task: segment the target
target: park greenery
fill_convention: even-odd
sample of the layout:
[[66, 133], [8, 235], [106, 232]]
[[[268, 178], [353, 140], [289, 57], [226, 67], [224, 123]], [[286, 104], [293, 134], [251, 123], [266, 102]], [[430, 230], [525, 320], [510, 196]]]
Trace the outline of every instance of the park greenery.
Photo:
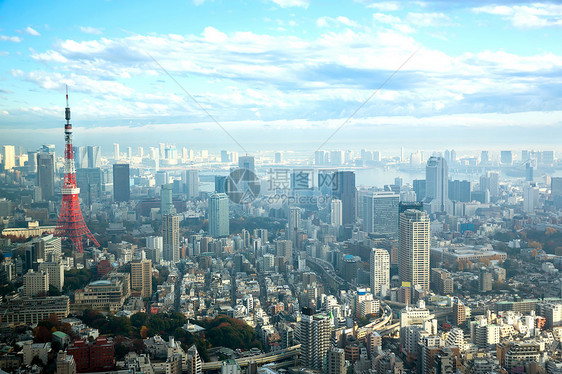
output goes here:
[[[262, 348], [261, 342], [257, 339], [254, 329], [241, 320], [222, 315], [212, 319], [203, 320], [196, 322], [206, 329], [201, 335], [191, 333], [182, 328], [188, 321], [186, 317], [180, 313], [160, 313], [156, 314], [138, 313], [128, 317], [107, 316], [95, 311], [85, 310], [80, 318], [89, 326], [99, 329], [100, 334], [110, 334], [117, 337], [121, 336], [136, 339], [145, 339], [159, 334], [165, 340], [172, 336], [183, 345], [185, 349], [195, 344], [200, 354], [204, 360], [209, 358], [207, 349], [213, 347], [225, 347], [233, 349], [239, 349]], [[128, 351], [122, 347], [117, 348], [116, 343], [116, 353], [121, 353]]]

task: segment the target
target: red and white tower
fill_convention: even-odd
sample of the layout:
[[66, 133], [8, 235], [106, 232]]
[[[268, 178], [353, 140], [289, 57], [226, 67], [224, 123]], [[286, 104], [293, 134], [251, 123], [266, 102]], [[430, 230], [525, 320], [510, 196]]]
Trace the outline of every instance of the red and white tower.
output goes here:
[[77, 186], [72, 141], [72, 126], [70, 123], [70, 110], [68, 102], [68, 89], [67, 87], [66, 98], [65, 118], [67, 122], [65, 125], [65, 171], [62, 189], [62, 205], [58, 223], [55, 232], [55, 236], [65, 237], [71, 240], [75, 250], [78, 254], [83, 252], [83, 237], [86, 236], [99, 248], [99, 244], [86, 225], [80, 207], [78, 195], [80, 190]]

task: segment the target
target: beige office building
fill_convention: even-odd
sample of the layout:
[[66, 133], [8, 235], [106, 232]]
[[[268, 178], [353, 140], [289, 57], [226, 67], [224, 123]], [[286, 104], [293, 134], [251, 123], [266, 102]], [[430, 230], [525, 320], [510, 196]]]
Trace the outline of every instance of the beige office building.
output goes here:
[[430, 220], [427, 212], [410, 209], [400, 214], [399, 256], [399, 273], [401, 281], [410, 283], [411, 287], [418, 285], [428, 291], [430, 287]]
[[140, 292], [140, 296], [144, 298], [150, 297], [152, 293], [152, 260], [142, 260], [140, 261], [133, 261], [131, 264], [131, 287], [133, 291]]

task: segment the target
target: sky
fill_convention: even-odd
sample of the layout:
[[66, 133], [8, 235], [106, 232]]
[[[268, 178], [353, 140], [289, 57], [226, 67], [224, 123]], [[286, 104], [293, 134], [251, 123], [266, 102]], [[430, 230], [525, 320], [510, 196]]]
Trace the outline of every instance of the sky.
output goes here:
[[57, 2], [0, 0], [0, 144], [18, 144], [30, 149], [49, 142], [62, 147], [65, 85], [69, 86], [75, 145], [101, 144], [108, 153], [113, 142], [126, 146], [153, 146], [162, 141], [196, 149], [226, 149], [242, 152], [291, 149], [313, 152], [318, 149], [405, 149], [557, 148], [562, 136], [562, 2], [451, 0], [408, 1], [340, 0], [188, 0], [167, 2], [91, 0]]

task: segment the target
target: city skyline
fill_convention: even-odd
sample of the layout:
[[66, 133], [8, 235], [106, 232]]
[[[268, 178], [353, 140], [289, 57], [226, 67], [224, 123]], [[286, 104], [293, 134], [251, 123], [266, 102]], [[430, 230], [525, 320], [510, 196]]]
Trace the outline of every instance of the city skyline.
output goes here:
[[562, 373], [562, 173], [562, 90], [562, 5], [559, 1], [499, 0], [348, 1], [290, 0], [173, 0], [161, 4], [86, 0], [76, 3], [20, 3], [10, 0], [0, 2], [0, 70], [2, 74], [0, 123], [0, 373], [144, 373], [148, 374], [259, 373]]
[[[138, 12], [147, 14], [139, 19], [127, 17], [126, 5], [88, 2], [78, 5], [89, 12], [73, 12], [75, 5], [64, 4], [49, 6], [36, 2], [31, 13], [15, 2], [4, 2], [0, 7], [7, 15], [0, 36], [0, 52], [4, 56], [0, 66], [7, 76], [0, 95], [6, 103], [0, 113], [0, 129], [8, 144], [16, 143], [24, 132], [35, 130], [28, 141], [38, 143], [34, 136], [58, 144], [59, 98], [65, 84], [69, 84], [75, 102], [76, 126], [83, 128], [82, 139], [77, 136], [76, 145], [85, 145], [84, 138], [107, 147], [105, 133], [112, 131], [112, 142], [128, 139], [134, 147], [157, 135], [166, 143], [183, 136], [191, 143], [237, 147], [182, 89], [186, 90], [246, 149], [254, 153], [265, 144], [277, 144], [286, 149], [305, 147], [319, 147], [347, 118], [353, 117], [324, 149], [337, 148], [337, 144], [368, 143], [357, 147], [410, 146], [421, 140], [431, 147], [504, 144], [536, 146], [557, 144], [557, 127], [562, 117], [558, 85], [562, 63], [561, 50], [556, 34], [561, 24], [562, 7], [556, 3], [511, 1], [488, 5], [482, 1], [460, 2], [386, 2], [364, 1], [324, 4], [313, 1], [261, 1], [252, 6], [243, 3], [199, 0], [195, 2], [175, 2], [160, 10], [149, 9], [148, 3], [138, 3]], [[415, 56], [354, 116], [354, 111], [416, 50]], [[483, 128], [488, 133], [484, 142], [480, 135]], [[401, 136], [405, 130], [412, 135], [406, 139]], [[291, 135], [298, 130], [298, 141]], [[86, 18], [79, 14], [98, 15]]]

